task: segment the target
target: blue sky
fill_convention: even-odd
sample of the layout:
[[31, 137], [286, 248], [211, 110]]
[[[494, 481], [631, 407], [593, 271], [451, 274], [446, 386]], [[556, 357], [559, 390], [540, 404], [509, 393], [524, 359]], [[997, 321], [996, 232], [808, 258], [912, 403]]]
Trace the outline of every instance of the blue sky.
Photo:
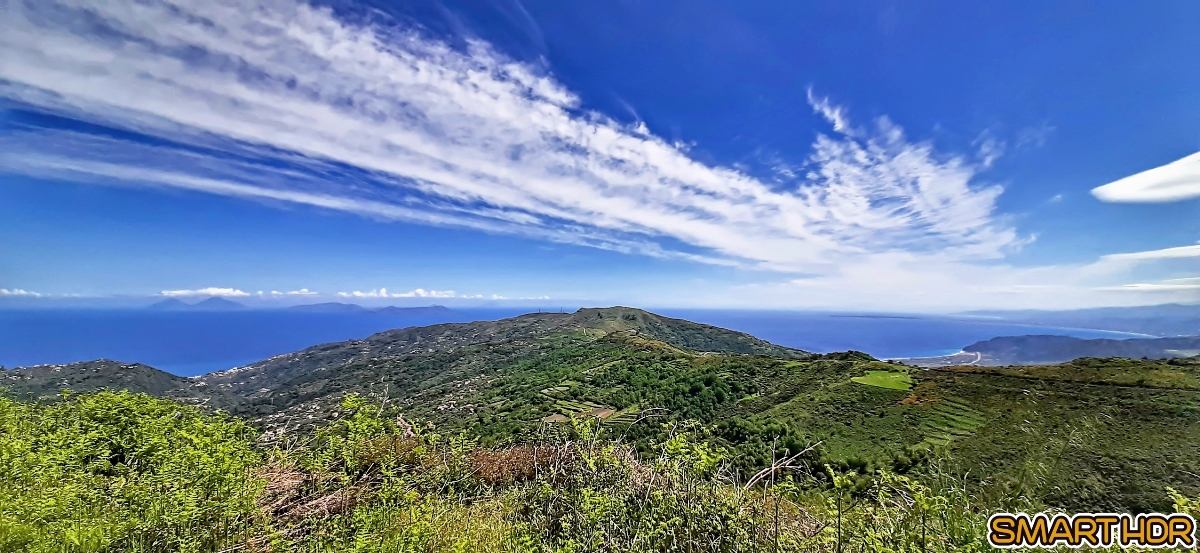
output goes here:
[[0, 297], [0, 301], [47, 304], [83, 299], [228, 296], [261, 305], [338, 300], [371, 303], [509, 302], [914, 311], [1142, 304], [1200, 300], [1200, 38], [1200, 5], [1193, 2], [1026, 3], [898, 2], [379, 2], [315, 4], [286, 0], [136, 2], [13, 2], [0, 17]]

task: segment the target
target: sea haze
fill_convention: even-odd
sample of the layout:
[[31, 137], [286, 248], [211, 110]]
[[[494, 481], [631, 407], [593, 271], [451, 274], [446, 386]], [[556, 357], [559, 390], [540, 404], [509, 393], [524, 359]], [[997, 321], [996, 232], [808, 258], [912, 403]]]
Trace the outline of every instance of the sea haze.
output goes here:
[[[288, 310], [201, 311], [105, 310], [0, 310], [0, 364], [9, 367], [49, 363], [63, 363], [103, 358], [147, 364], [178, 375], [191, 376], [230, 368], [323, 343], [359, 338], [388, 329], [451, 322], [500, 319], [531, 311], [527, 308], [493, 309], [474, 308], [416, 314], [346, 313], [301, 312]], [[937, 356], [953, 353], [974, 342], [1001, 336], [1032, 334], [1053, 334], [1087, 338], [1130, 338], [1144, 335], [1105, 331], [1026, 325], [971, 319], [937, 317], [796, 312], [696, 310], [657, 309], [660, 314], [742, 331], [778, 344], [818, 352], [860, 350], [882, 358]]]

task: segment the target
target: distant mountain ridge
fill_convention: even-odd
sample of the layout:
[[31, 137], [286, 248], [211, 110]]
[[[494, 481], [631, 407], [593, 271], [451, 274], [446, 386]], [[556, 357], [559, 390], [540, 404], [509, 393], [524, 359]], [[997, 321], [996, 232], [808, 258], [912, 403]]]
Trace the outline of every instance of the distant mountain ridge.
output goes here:
[[193, 306], [175, 298], [168, 298], [151, 305], [147, 307], [147, 309], [156, 310], [185, 310], [190, 308]]
[[299, 305], [288, 307], [286, 310], [300, 312], [327, 313], [359, 313], [369, 311], [365, 307], [355, 304], [350, 304], [335, 302], [328, 302], [324, 303]]
[[964, 314], [998, 319], [1011, 322], [1048, 326], [1083, 328], [1139, 333], [1157, 336], [1189, 336], [1200, 335], [1200, 304], [1162, 304], [1149, 306], [1107, 307], [1059, 311], [1035, 310], [1003, 311], [998, 310], [972, 311]]
[[963, 352], [979, 354], [980, 358], [975, 364], [987, 365], [1032, 364], [1048, 364], [1066, 362], [1085, 357], [1111, 357], [1159, 359], [1164, 358], [1185, 358], [1200, 355], [1200, 336], [1186, 337], [1141, 339], [1084, 339], [1053, 335], [1024, 335], [999, 337], [975, 343], [963, 348]]

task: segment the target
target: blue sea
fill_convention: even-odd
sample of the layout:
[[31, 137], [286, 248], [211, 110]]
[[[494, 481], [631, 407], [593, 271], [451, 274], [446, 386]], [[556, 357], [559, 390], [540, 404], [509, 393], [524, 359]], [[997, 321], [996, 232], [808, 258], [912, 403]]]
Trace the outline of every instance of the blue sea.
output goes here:
[[[515, 309], [458, 309], [435, 316], [387, 315], [368, 313], [307, 313], [290, 311], [252, 310], [225, 312], [185, 312], [132, 310], [0, 310], [0, 365], [8, 367], [49, 363], [64, 363], [102, 358], [147, 364], [185, 377], [240, 366], [278, 354], [299, 350], [313, 345], [364, 337], [388, 329], [441, 323], [500, 319], [531, 311], [527, 308]], [[778, 344], [816, 352], [860, 350], [881, 358], [922, 357], [951, 354], [974, 342], [1000, 336], [1030, 334], [1053, 334], [1089, 338], [1130, 338], [1144, 335], [1104, 331], [1023, 325], [968, 318], [799, 312], [659, 309], [656, 313], [742, 331]]]

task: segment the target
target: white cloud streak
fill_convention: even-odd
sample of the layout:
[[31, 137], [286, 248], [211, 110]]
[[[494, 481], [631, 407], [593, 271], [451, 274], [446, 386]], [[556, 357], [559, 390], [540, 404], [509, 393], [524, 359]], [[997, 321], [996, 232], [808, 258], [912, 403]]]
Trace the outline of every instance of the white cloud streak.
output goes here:
[[417, 289], [405, 293], [393, 294], [392, 297], [405, 297], [438, 298], [451, 298], [455, 297], [455, 292], [452, 290], [439, 291], [435, 290], [431, 290], [427, 291], [418, 287]]
[[1136, 283], [1113, 287], [1101, 288], [1107, 290], [1138, 292], [1168, 292], [1191, 291], [1200, 291], [1200, 277], [1171, 279], [1152, 283]]
[[[37, 109], [188, 144], [169, 156], [187, 163], [154, 164], [152, 150], [166, 148], [129, 140], [73, 135], [77, 148], [65, 133], [38, 141], [42, 129], [11, 133], [0, 165], [13, 172], [171, 187], [265, 201], [295, 203], [377, 217], [515, 233], [630, 252], [800, 272], [833, 271], [846, 259], [901, 250], [938, 260], [995, 259], [1021, 243], [1012, 229], [992, 215], [1000, 187], [973, 184], [980, 167], [964, 158], [938, 154], [930, 144], [909, 141], [899, 127], [882, 118], [871, 130], [853, 131], [843, 108], [810, 94], [814, 109], [830, 120], [836, 134], [817, 138], [803, 178], [786, 190], [733, 169], [703, 164], [642, 128], [627, 127], [579, 108], [579, 100], [551, 77], [504, 57], [485, 44], [473, 41], [463, 52], [409, 30], [357, 26], [336, 19], [329, 10], [286, 1], [179, 1], [155, 4], [68, 2], [15, 2], [3, 17], [3, 94]], [[278, 163], [221, 163], [233, 156], [274, 156], [302, 169], [302, 178], [280, 172]], [[350, 167], [361, 173], [352, 177], [323, 178], [335, 167]], [[106, 32], [81, 32], [84, 21], [101, 22]]]
[[10, 289], [0, 288], [0, 297], [8, 296], [17, 297], [43, 297], [40, 293], [17, 288]]
[[181, 297], [204, 296], [227, 297], [240, 297], [249, 296], [249, 293], [233, 288], [224, 288], [211, 287], [193, 290], [163, 290], [160, 295], [168, 297]]
[[418, 288], [408, 292], [396, 293], [389, 293], [385, 287], [365, 292], [360, 291], [346, 292], [338, 292], [337, 295], [342, 297], [369, 298], [451, 298], [460, 297], [452, 290], [446, 290], [442, 291], [434, 290], [426, 290]]
[[1140, 262], [1169, 259], [1200, 258], [1200, 244], [1185, 246], [1138, 252], [1113, 254], [1102, 256], [1101, 261], [1134, 262]]
[[1145, 203], [1178, 201], [1200, 197], [1200, 152], [1178, 160], [1113, 182], [1093, 189], [1091, 193], [1103, 202], [1134, 202]]
[[1136, 292], [1168, 292], [1191, 291], [1200, 291], [1200, 283], [1192, 284], [1151, 283], [1134, 283], [1116, 287], [1110, 287], [1100, 288], [1103, 290], [1112, 290]]

